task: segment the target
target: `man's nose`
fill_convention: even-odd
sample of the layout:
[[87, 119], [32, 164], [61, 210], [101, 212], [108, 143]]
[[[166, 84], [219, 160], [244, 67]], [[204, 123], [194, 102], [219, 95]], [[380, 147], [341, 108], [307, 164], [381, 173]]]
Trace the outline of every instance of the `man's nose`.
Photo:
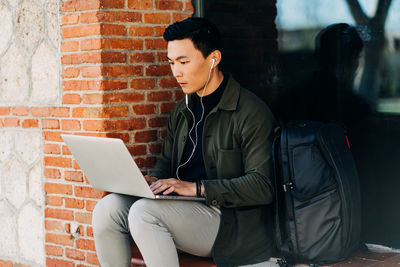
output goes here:
[[182, 72], [180, 68], [179, 68], [177, 64], [173, 64], [175, 65], [171, 65], [171, 69], [174, 77], [180, 77], [182, 76]]

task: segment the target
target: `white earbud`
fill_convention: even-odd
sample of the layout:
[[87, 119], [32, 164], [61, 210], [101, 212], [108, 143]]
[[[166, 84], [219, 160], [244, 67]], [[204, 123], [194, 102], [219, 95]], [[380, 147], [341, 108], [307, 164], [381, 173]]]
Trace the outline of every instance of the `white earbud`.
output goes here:
[[212, 64], [210, 70], [213, 68], [215, 61], [214, 57], [212, 60]]

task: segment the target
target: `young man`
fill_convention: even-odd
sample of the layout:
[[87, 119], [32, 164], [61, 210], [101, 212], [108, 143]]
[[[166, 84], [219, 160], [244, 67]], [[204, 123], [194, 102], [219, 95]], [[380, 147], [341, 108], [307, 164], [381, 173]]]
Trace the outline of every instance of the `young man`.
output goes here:
[[271, 206], [273, 195], [271, 177], [271, 142], [275, 121], [268, 107], [254, 95], [239, 85], [230, 75], [222, 73], [218, 67], [222, 58], [219, 32], [211, 22], [200, 18], [190, 18], [171, 25], [165, 31], [164, 38], [168, 43], [168, 58], [174, 75], [187, 97], [176, 105], [170, 115], [167, 135], [155, 171], [146, 177], [154, 193], [169, 194], [173, 192], [184, 196], [205, 196], [205, 202], [174, 200], [153, 200], [115, 194], [111, 194], [102, 199], [96, 206], [93, 217], [94, 237], [99, 260], [102, 266], [129, 266], [132, 238], [139, 248], [148, 267], [179, 267], [177, 249], [199, 256], [212, 257], [218, 266], [239, 266], [267, 261], [272, 255], [274, 249]]

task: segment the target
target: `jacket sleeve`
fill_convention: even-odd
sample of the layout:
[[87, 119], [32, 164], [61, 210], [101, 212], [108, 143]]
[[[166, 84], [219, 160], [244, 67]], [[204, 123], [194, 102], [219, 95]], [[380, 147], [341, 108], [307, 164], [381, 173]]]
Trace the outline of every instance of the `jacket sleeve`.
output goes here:
[[[246, 206], [263, 205], [271, 203], [273, 199], [273, 186], [271, 177], [272, 173], [272, 145], [274, 130], [276, 123], [272, 114], [266, 106], [261, 105], [248, 105], [248, 107], [238, 113], [238, 134], [240, 141], [240, 147], [243, 169], [243, 174], [242, 176], [225, 179], [205, 180], [203, 182], [205, 188], [206, 200], [206, 204], [222, 207], [230, 208]], [[230, 166], [224, 166], [224, 168], [230, 168]]]

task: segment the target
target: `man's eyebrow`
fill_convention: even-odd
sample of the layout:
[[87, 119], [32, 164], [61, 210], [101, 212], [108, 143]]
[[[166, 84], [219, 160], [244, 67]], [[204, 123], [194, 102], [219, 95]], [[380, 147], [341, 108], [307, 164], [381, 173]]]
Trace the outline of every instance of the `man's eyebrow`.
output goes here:
[[[184, 58], [188, 58], [189, 57], [185, 56], [181, 55], [183, 56], [177, 56], [179, 57], [175, 58], [175, 60], [179, 60]], [[167, 60], [173, 60], [167, 56], [167, 58], [166, 56]]]

